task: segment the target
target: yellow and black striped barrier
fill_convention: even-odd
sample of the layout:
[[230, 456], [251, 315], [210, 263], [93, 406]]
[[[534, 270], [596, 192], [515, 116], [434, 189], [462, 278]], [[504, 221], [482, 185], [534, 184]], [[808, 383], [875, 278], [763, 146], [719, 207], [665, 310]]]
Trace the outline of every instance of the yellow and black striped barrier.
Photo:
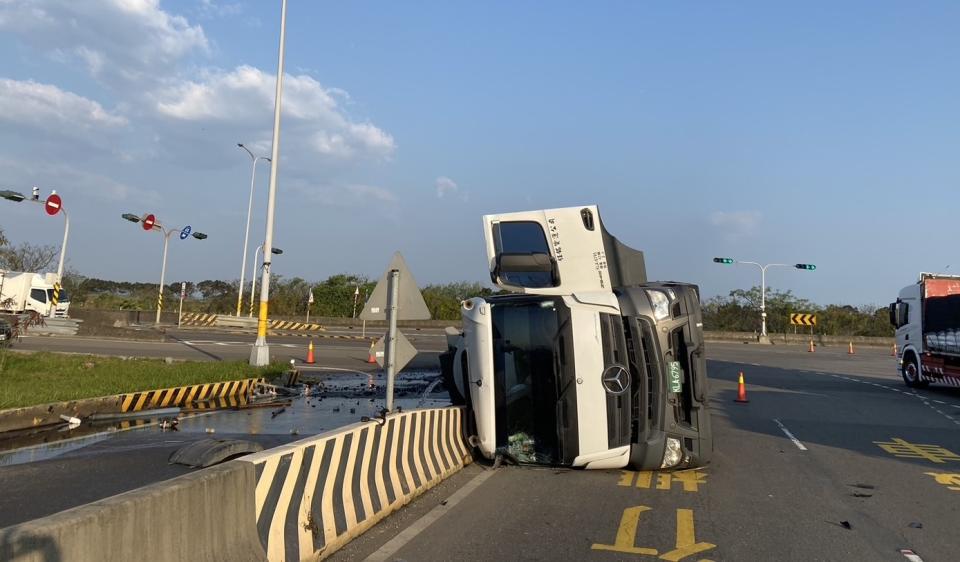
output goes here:
[[273, 320], [268, 323], [268, 329], [279, 330], [302, 331], [322, 331], [325, 329], [322, 325], [311, 323], [307, 323], [292, 321]]
[[194, 385], [155, 390], [144, 391], [120, 395], [120, 411], [125, 413], [157, 408], [176, 407], [186, 407], [192, 404], [222, 398], [243, 396], [248, 398], [253, 392], [256, 384], [264, 382], [264, 379], [247, 379]]
[[250, 395], [245, 394], [230, 396], [197, 401], [187, 404], [184, 408], [189, 411], [221, 410], [230, 409], [237, 409], [246, 406], [250, 401]]
[[217, 314], [196, 313], [188, 312], [184, 312], [181, 318], [181, 325], [188, 326], [212, 326], [215, 322], [217, 318]]
[[53, 310], [55, 311], [59, 303], [59, 296], [61, 291], [61, 287], [60, 283], [54, 283], [53, 287], [52, 296], [52, 302]]
[[241, 458], [239, 462], [249, 462], [254, 465], [256, 477], [255, 499], [257, 530], [269, 560], [313, 560], [320, 553], [326, 556], [388, 515], [472, 461], [463, 433], [463, 408], [452, 407], [411, 411], [389, 416], [383, 424], [379, 420], [356, 425]]

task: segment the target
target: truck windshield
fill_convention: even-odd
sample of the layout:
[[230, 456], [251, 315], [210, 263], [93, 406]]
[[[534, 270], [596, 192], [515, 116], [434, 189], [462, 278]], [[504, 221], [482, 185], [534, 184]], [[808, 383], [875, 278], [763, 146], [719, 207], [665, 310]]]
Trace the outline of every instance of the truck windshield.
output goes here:
[[558, 406], [573, 375], [572, 361], [565, 357], [565, 346], [570, 347], [569, 310], [560, 299], [524, 297], [494, 304], [492, 308], [494, 373], [496, 404], [497, 448], [522, 462], [557, 464], [562, 461], [561, 429], [558, 425]]
[[[64, 290], [60, 290], [58, 297], [58, 302], [61, 303], [70, 302], [69, 294]], [[53, 289], [47, 289], [47, 297], [49, 302], [53, 302]]]

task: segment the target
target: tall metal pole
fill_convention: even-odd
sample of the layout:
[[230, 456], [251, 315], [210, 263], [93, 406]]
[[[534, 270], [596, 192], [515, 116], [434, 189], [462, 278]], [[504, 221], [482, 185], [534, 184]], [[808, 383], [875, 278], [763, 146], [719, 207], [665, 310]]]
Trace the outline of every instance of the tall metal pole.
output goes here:
[[399, 270], [391, 270], [388, 275], [388, 287], [386, 309], [388, 328], [386, 335], [384, 349], [384, 364], [386, 380], [386, 411], [393, 412], [395, 369], [395, 356], [397, 333], [397, 304], [399, 292]]
[[255, 300], [254, 300], [256, 285], [256, 276], [258, 271], [258, 267], [257, 263], [259, 260], [259, 254], [262, 248], [262, 245], [259, 245], [255, 251], [254, 265], [254, 270], [252, 274], [251, 285], [250, 298], [249, 317], [253, 317], [254, 304]]
[[761, 336], [766, 338], [767, 334], [766, 316], [765, 307], [765, 277], [766, 265], [761, 268], [761, 313], [762, 323]]
[[63, 240], [60, 252], [57, 274], [58, 274], [58, 283], [62, 284], [63, 280], [64, 267], [65, 263], [65, 255], [68, 241], [70, 224], [69, 217], [66, 211], [61, 206], [60, 212], [65, 216], [65, 227]]
[[262, 277], [257, 339], [251, 350], [249, 365], [256, 366], [267, 366], [270, 360], [269, 347], [266, 341], [268, 314], [270, 270], [273, 242], [273, 233], [279, 159], [280, 127], [282, 91], [285, 47], [285, 32], [287, 0], [282, 0], [279, 46], [278, 67], [276, 80], [275, 107], [273, 134], [273, 143], [271, 157], [272, 162], [270, 176], [266, 231], [263, 251], [264, 255], [264, 263]]
[[[246, 262], [246, 255], [248, 248], [250, 225], [251, 225], [253, 197], [255, 185], [256, 169], [258, 161], [262, 159], [269, 162], [270, 158], [256, 156], [246, 147], [242, 143], [238, 143], [238, 146], [248, 153], [252, 161], [252, 166], [248, 205], [248, 209], [244, 240], [242, 255], [242, 262], [237, 305], [236, 316], [239, 317], [242, 309], [242, 297], [245, 278]], [[255, 269], [253, 275], [257, 274]]]
[[164, 244], [161, 273], [158, 295], [157, 308], [155, 324], [160, 325], [161, 313], [163, 305], [163, 292], [165, 280], [165, 271], [166, 267], [170, 234], [176, 231], [172, 229], [167, 231], [163, 232]]

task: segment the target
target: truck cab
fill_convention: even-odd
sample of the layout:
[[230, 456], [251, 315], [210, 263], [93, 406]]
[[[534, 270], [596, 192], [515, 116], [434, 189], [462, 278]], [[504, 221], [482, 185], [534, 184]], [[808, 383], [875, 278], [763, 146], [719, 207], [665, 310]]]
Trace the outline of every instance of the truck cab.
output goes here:
[[623, 245], [606, 231], [595, 206], [485, 216], [483, 220], [491, 279], [512, 294], [465, 300], [462, 306], [463, 330], [449, 334], [450, 349], [440, 360], [453, 396], [467, 404], [473, 415], [475, 442], [482, 455], [492, 459], [499, 455], [524, 463], [593, 468], [673, 469], [703, 465], [712, 457], [712, 437], [706, 401], [707, 384], [698, 289], [687, 283], [647, 282], [643, 253]]
[[960, 387], [960, 276], [930, 273], [921, 273], [917, 283], [902, 288], [896, 301], [889, 305], [890, 321], [895, 330], [897, 346], [897, 368], [907, 387], [924, 387], [933, 382]]
[[62, 288], [58, 290], [59, 277], [54, 273], [43, 274], [26, 272], [0, 271], [0, 311], [18, 314], [30, 312], [35, 312], [43, 316], [56, 317], [67, 317], [69, 312], [70, 300], [68, 293]]

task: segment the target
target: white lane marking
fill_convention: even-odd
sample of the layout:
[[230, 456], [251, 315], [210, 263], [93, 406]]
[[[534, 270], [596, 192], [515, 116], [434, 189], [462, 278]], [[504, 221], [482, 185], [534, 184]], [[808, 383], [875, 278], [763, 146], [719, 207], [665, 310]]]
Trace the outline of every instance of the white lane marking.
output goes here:
[[923, 562], [922, 558], [913, 551], [909, 549], [901, 549], [900, 552], [909, 562]]
[[786, 427], [779, 419], [774, 418], [773, 420], [780, 428], [785, 435], [802, 451], [806, 451], [808, 450]]
[[464, 485], [445, 502], [435, 507], [429, 512], [401, 532], [365, 559], [365, 562], [382, 562], [392, 558], [401, 549], [414, 538], [444, 515], [453, 507], [459, 503], [491, 476], [497, 472], [493, 470], [485, 470]]

